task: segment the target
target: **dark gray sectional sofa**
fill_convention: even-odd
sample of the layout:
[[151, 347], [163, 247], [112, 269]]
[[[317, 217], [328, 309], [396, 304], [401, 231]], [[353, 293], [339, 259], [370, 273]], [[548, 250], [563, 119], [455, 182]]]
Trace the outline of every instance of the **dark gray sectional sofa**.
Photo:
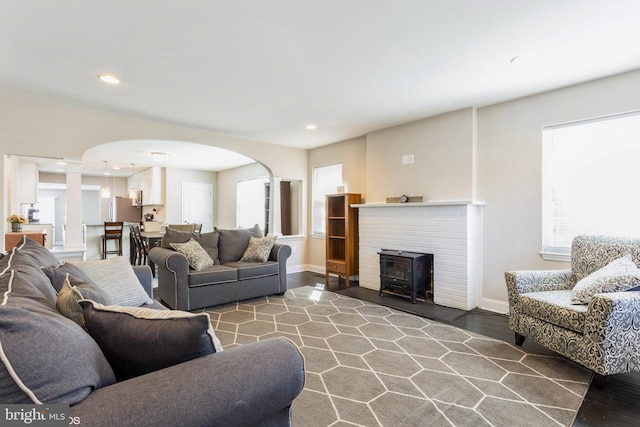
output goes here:
[[[183, 232], [168, 229], [159, 247], [151, 248], [149, 257], [158, 268], [158, 298], [171, 309], [191, 310], [253, 298], [283, 293], [287, 290], [286, 277], [286, 262], [291, 253], [291, 246], [276, 243], [271, 250], [268, 259], [264, 262], [242, 262], [243, 255], [249, 244], [251, 238], [261, 238], [262, 234], [258, 226], [248, 229], [216, 229], [212, 232], [202, 234]], [[172, 248], [170, 244], [186, 242], [192, 238], [198, 241], [216, 263], [199, 271], [191, 267], [186, 256]]]
[[[122, 288], [136, 290], [142, 295], [143, 307], [101, 305], [85, 296], [90, 288], [97, 299], [106, 288], [74, 278], [72, 287], [69, 266], [61, 265], [49, 251], [34, 241], [26, 239], [7, 254], [0, 254], [0, 351], [0, 404], [35, 405], [44, 409], [53, 404], [69, 405], [68, 416], [72, 423], [84, 426], [290, 426], [292, 400], [301, 392], [304, 382], [303, 358], [293, 343], [283, 338], [275, 338], [219, 351], [208, 314], [167, 310], [151, 300], [151, 271], [148, 266], [135, 267], [134, 283], [127, 281]], [[177, 353], [193, 353], [194, 345], [176, 345], [167, 340], [176, 338], [182, 342], [183, 335], [195, 336], [189, 343], [209, 344], [207, 352], [176, 363], [167, 363], [157, 359], [173, 357]], [[83, 325], [63, 313], [60, 302], [65, 291], [75, 297], [70, 300], [84, 312]], [[136, 368], [129, 358], [114, 359], [113, 349], [138, 359], [144, 372], [126, 372], [128, 379], [119, 378], [118, 366], [127, 370]], [[115, 271], [116, 257], [88, 263], [103, 263], [112, 279], [120, 273]], [[57, 290], [55, 282], [61, 269], [65, 271], [63, 289]], [[94, 326], [105, 316], [111, 318], [97, 334]], [[125, 260], [119, 272], [131, 273], [131, 268]], [[149, 366], [163, 362], [165, 366], [152, 371]], [[158, 343], [170, 343], [157, 352]], [[113, 300], [115, 293], [106, 296]], [[118, 298], [132, 297], [120, 294]]]

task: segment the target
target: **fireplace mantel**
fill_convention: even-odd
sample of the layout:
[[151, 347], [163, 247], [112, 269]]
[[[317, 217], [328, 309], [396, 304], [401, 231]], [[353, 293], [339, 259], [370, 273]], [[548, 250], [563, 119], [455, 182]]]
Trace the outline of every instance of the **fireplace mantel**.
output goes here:
[[378, 253], [381, 249], [400, 250], [433, 254], [433, 297], [436, 304], [468, 310], [475, 308], [479, 305], [481, 294], [482, 266], [482, 232], [483, 202], [467, 200], [451, 200], [445, 201], [410, 202], [406, 203], [372, 203], [353, 205], [358, 208], [359, 222], [359, 272], [360, 286], [371, 289], [380, 290], [380, 270]]
[[397, 207], [409, 207], [432, 206], [450, 206], [471, 205], [475, 205], [482, 206], [486, 203], [481, 201], [461, 200], [443, 200], [441, 201], [411, 202], [403, 203], [386, 203], [382, 202], [378, 203], [355, 204], [351, 207], [364, 208], [374, 208]]

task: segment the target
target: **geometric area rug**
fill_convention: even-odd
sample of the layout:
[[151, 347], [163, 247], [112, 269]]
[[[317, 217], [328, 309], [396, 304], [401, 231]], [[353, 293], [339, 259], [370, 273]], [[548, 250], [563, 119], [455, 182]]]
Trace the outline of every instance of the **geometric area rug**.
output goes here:
[[287, 337], [297, 345], [305, 360], [305, 387], [292, 406], [292, 425], [305, 427], [348, 426], [571, 426], [591, 381], [591, 372], [563, 358], [531, 353], [507, 343], [389, 308], [308, 286], [289, 290], [282, 296], [266, 297], [208, 308], [214, 328], [224, 347], [228, 348], [272, 337]]

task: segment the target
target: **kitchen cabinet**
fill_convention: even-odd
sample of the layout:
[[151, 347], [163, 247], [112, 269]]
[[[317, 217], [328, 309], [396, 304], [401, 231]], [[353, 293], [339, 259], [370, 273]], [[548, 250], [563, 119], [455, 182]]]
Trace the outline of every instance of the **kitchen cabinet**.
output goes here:
[[142, 191], [142, 205], [164, 205], [165, 191], [165, 168], [159, 167], [151, 167], [128, 178], [128, 188], [132, 188]]
[[20, 179], [19, 181], [20, 187], [19, 191], [20, 203], [37, 203], [38, 199], [38, 184], [39, 180], [38, 171], [38, 165], [35, 163], [20, 162]]

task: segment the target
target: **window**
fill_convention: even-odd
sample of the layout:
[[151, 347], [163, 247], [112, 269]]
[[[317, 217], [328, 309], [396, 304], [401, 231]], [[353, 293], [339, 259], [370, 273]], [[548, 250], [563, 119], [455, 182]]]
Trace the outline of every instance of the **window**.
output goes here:
[[237, 201], [236, 224], [237, 228], [250, 228], [259, 223], [261, 229], [265, 231], [265, 184], [270, 181], [266, 178], [259, 178], [237, 182]]
[[[547, 259], [569, 260], [565, 256], [570, 253], [570, 247], [573, 237], [579, 234], [601, 234], [631, 236], [640, 236], [640, 222], [637, 215], [640, 210], [640, 200], [637, 189], [638, 171], [640, 167], [640, 111], [562, 125], [543, 128], [543, 255]], [[550, 254], [566, 254], [555, 258]]]
[[326, 225], [325, 196], [328, 194], [336, 194], [338, 186], [342, 185], [342, 163], [315, 167], [314, 166], [313, 173], [312, 208], [312, 234], [325, 234], [326, 230]]

